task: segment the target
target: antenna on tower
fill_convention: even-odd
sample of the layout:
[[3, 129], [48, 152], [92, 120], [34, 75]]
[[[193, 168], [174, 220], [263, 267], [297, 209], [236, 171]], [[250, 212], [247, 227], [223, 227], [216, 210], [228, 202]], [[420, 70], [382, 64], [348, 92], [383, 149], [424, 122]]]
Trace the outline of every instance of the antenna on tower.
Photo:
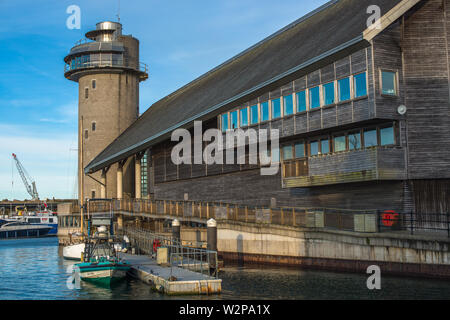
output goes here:
[[117, 15], [118, 21], [120, 24], [120, 0], [118, 0], [118, 14]]

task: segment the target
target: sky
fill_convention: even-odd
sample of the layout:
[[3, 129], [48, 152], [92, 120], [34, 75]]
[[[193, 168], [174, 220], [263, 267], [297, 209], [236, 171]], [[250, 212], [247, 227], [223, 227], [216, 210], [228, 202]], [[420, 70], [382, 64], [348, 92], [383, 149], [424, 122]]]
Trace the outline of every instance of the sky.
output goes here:
[[[102, 21], [116, 21], [119, 10], [124, 34], [131, 34], [140, 40], [140, 60], [149, 66], [149, 79], [140, 86], [140, 113], [145, 112], [152, 104], [232, 57], [327, 2], [327, 0], [209, 0], [135, 0], [121, 1], [120, 6], [118, 0], [69, 0], [0, 0], [0, 199], [30, 199], [10, 154], [15, 153], [27, 171], [34, 178], [41, 199], [51, 198], [66, 199], [77, 197], [77, 110], [78, 84], [64, 78], [64, 57], [79, 39], [83, 39], [86, 32], [95, 29], [95, 23]], [[67, 29], [66, 22], [70, 15], [66, 11], [71, 4], [81, 8], [81, 29]]]

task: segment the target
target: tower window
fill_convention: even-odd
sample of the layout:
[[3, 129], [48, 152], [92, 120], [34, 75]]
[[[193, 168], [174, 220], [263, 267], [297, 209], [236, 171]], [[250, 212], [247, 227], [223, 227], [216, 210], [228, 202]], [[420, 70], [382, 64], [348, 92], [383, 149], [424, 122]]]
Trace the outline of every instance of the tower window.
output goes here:
[[96, 80], [94, 80], [96, 79], [92, 80], [92, 88], [95, 89], [96, 87]]
[[85, 88], [85, 99], [88, 99], [89, 95], [89, 89], [87, 88]]
[[88, 139], [88, 130], [85, 130], [85, 140]]
[[96, 122], [92, 122], [92, 131], [96, 131]]
[[95, 190], [91, 190], [91, 199], [95, 199], [96, 194]]

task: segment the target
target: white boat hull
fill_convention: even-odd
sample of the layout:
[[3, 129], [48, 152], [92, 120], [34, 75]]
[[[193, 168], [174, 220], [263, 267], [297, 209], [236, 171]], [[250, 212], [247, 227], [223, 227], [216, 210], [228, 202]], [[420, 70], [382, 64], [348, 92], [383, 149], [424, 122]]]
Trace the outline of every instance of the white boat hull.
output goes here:
[[83, 243], [79, 243], [81, 244], [78, 244], [66, 246], [63, 249], [63, 256], [65, 259], [76, 260], [81, 260], [82, 253], [84, 253], [85, 248], [85, 244]]

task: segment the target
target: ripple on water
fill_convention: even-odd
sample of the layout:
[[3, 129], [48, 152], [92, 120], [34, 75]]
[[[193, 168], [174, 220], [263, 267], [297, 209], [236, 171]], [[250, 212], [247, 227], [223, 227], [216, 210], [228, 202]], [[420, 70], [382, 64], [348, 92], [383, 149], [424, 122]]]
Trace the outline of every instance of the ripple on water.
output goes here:
[[81, 290], [71, 290], [65, 285], [69, 275], [66, 270], [75, 262], [64, 260], [61, 256], [61, 250], [58, 246], [57, 238], [40, 238], [42, 239], [0, 240], [0, 300], [47, 299], [69, 300], [78, 299], [84, 300], [101, 299], [149, 299], [153, 300], [166, 299], [196, 299], [200, 300], [211, 299], [301, 299], [450, 299], [450, 282], [431, 280], [391, 277], [382, 276], [382, 291], [369, 291], [366, 286], [367, 275], [363, 274], [352, 274], [325, 272], [287, 268], [250, 267], [227, 266], [219, 273], [222, 280], [222, 294], [213, 296], [170, 297], [153, 292], [149, 286], [137, 280], [128, 279], [119, 283], [112, 288], [104, 288], [83, 282]]

